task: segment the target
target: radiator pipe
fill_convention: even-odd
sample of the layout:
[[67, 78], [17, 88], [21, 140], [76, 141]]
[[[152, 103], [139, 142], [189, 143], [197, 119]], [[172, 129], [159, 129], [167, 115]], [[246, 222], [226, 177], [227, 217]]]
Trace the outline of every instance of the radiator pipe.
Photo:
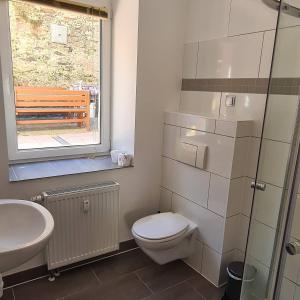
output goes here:
[[0, 299], [3, 295], [3, 291], [4, 285], [2, 276], [0, 273]]

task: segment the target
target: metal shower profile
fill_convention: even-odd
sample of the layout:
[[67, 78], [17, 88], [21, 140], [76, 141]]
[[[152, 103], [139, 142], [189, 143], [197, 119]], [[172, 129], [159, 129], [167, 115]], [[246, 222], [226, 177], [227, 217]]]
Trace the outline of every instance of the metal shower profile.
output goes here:
[[[290, 4], [283, 0], [282, 1], [278, 0], [262, 0], [262, 2], [266, 4], [269, 7], [276, 10], [279, 10], [281, 6], [281, 8], [282, 12], [295, 17], [300, 18], [300, 8], [297, 7]], [[281, 5], [282, 2], [282, 7]]]

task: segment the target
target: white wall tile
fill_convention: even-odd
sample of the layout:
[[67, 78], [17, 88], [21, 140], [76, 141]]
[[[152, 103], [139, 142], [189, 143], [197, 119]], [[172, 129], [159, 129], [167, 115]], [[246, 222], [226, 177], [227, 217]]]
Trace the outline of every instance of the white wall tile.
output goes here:
[[260, 0], [232, 0], [230, 17], [229, 34], [232, 35], [243, 34], [253, 32], [263, 31], [277, 28], [276, 27], [277, 19], [277, 12], [266, 5]]
[[298, 193], [297, 197], [297, 201], [295, 210], [293, 219], [292, 236], [297, 239], [300, 240], [300, 196]]
[[207, 153], [207, 160], [206, 169], [216, 174], [229, 178], [231, 177], [231, 172], [234, 150], [235, 142], [234, 138], [203, 132], [192, 130], [181, 129], [181, 138], [188, 143], [194, 144], [195, 143], [203, 144], [208, 146]]
[[[292, 255], [287, 255], [287, 259], [286, 259], [284, 275], [286, 278], [296, 283], [300, 284], [300, 259], [299, 255], [291, 256]], [[297, 240], [295, 240], [295, 239], [291, 239], [292, 242]]]
[[217, 134], [229, 136], [234, 137], [236, 137], [237, 127], [237, 122], [233, 121], [230, 121], [216, 120], [216, 129], [215, 133]]
[[261, 59], [259, 77], [262, 78], [269, 78], [272, 60], [274, 44], [275, 36], [275, 30], [271, 30], [273, 31], [268, 31], [264, 33], [264, 39]]
[[244, 176], [246, 176], [248, 168], [250, 155], [251, 154], [249, 150], [250, 150], [251, 145], [250, 144], [252, 140], [251, 138], [238, 138], [235, 140], [234, 153], [234, 154], [232, 166], [232, 170], [231, 177], [234, 178], [238, 178]]
[[239, 178], [235, 179], [230, 180], [230, 188], [228, 204], [227, 209], [227, 217], [228, 217], [241, 213], [243, 203], [244, 189], [244, 178]]
[[250, 296], [254, 297], [254, 299], [265, 299], [266, 291], [267, 291], [268, 281], [270, 270], [269, 268], [262, 264], [251, 256], [247, 256], [247, 260], [246, 263], [255, 267], [257, 271], [254, 282], [253, 282], [248, 285], [246, 284], [243, 286], [242, 295], [245, 299], [251, 299]]
[[244, 262], [245, 258], [245, 252], [242, 251], [238, 249], [235, 249], [235, 254], [234, 258], [235, 256], [234, 260], [237, 261], [239, 261]]
[[297, 285], [296, 288], [294, 299], [295, 300], [296, 300], [300, 299], [300, 285]]
[[235, 250], [231, 251], [222, 255], [221, 265], [220, 270], [219, 282], [219, 286], [223, 285], [227, 282], [228, 278], [227, 269], [228, 265], [235, 260]]
[[208, 208], [214, 212], [223, 216], [229, 217], [235, 215], [239, 213], [241, 209], [241, 205], [243, 194], [243, 178], [231, 180], [214, 174], [211, 174], [210, 186], [209, 193]]
[[244, 175], [249, 177], [250, 178], [255, 178], [256, 176], [258, 160], [259, 153], [261, 141], [260, 138], [249, 138], [247, 160], [248, 158], [248, 164], [246, 164], [246, 167]]
[[228, 31], [228, 27], [230, 8], [230, 0], [188, 0], [187, 14], [186, 19], [186, 42], [189, 42], [203, 40], [208, 40], [212, 39], [226, 36]]
[[233, 250], [237, 248], [238, 244], [238, 238], [241, 232], [239, 227], [240, 223], [240, 217], [241, 216], [237, 215], [226, 219], [225, 226], [224, 240], [223, 247], [223, 253], [226, 253]]
[[214, 132], [215, 130], [215, 121], [214, 119], [201, 116], [193, 114], [189, 114], [176, 112], [165, 112], [164, 115], [164, 121], [166, 124], [188, 128], [205, 131], [208, 132]]
[[227, 212], [227, 208], [229, 195], [230, 185], [230, 179], [225, 178], [217, 175], [211, 174], [209, 193], [208, 208], [214, 212], [223, 216], [226, 216]]
[[203, 243], [200, 241], [196, 240], [195, 245], [195, 251], [191, 256], [184, 260], [186, 263], [198, 272], [200, 273], [202, 272], [202, 268], [203, 250]]
[[196, 43], [189, 43], [184, 45], [184, 50], [183, 69], [183, 78], [188, 79], [192, 79], [196, 78], [196, 71], [198, 51], [198, 42]]
[[253, 136], [259, 137], [261, 136], [262, 126], [266, 101], [266, 95], [262, 94], [248, 94], [238, 93], [232, 94], [236, 96], [236, 101], [235, 106], [231, 107], [226, 107], [225, 103], [226, 97], [229, 93], [223, 93], [222, 96], [221, 102], [220, 119], [227, 120], [254, 120], [253, 129]]
[[298, 96], [294, 95], [270, 95], [268, 100], [266, 118], [264, 130], [264, 137], [269, 139], [291, 143], [295, 125], [297, 114], [298, 105], [299, 101]]
[[245, 176], [252, 178], [256, 177], [256, 172], [258, 160], [260, 145], [260, 138], [255, 138], [249, 137], [247, 138], [237, 138], [235, 142], [234, 158], [233, 162], [232, 173], [232, 178], [236, 178], [240, 177]]
[[219, 116], [221, 93], [215, 92], [211, 92], [189, 91], [181, 91], [181, 97], [179, 111], [185, 113], [195, 114], [200, 115], [206, 117], [218, 118]]
[[172, 211], [172, 192], [167, 190], [168, 189], [162, 188], [160, 190], [160, 197], [159, 208], [160, 212], [168, 212]]
[[258, 180], [266, 182], [275, 185], [279, 187], [283, 187], [288, 158], [289, 155], [290, 145], [285, 143], [279, 142], [263, 139], [262, 144], [258, 175]]
[[299, 0], [285, 0], [285, 4], [286, 3], [293, 6], [298, 7], [300, 6], [300, 4]]
[[[297, 16], [293, 16], [285, 13], [282, 13], [280, 19], [279, 29], [280, 28], [282, 28], [290, 26], [296, 26], [300, 25], [300, 20]], [[291, 5], [299, 8], [299, 0], [285, 0], [284, 2]]]
[[201, 42], [199, 44], [197, 71], [197, 78], [249, 78], [258, 77], [262, 43], [263, 41], [263, 33], [252, 33], [254, 34], [244, 35], [214, 40]]
[[272, 72], [273, 77], [300, 77], [300, 60], [298, 59], [300, 48], [300, 42], [299, 38], [300, 32], [300, 25], [295, 27], [285, 28], [281, 28], [278, 35], [276, 47], [275, 57], [275, 61]]
[[285, 278], [284, 277], [282, 282], [281, 289], [279, 300], [294, 300], [294, 296], [296, 291], [296, 287], [295, 283], [292, 282]]
[[236, 178], [246, 176], [250, 178], [256, 177], [256, 172], [258, 160], [260, 145], [260, 138], [255, 138], [250, 137], [246, 138], [238, 138], [235, 140], [234, 155], [231, 178]]
[[253, 214], [254, 218], [259, 221], [275, 229], [276, 229], [279, 213], [281, 203], [282, 189], [273, 185], [267, 184], [265, 191], [261, 191], [257, 190], [255, 194]]
[[222, 252], [223, 241], [224, 235], [224, 219], [218, 215], [186, 199], [175, 194], [173, 194], [172, 203], [172, 207], [173, 211], [183, 215], [198, 225], [198, 239], [220, 253]]
[[167, 125], [165, 123], [164, 127], [163, 140], [163, 156], [164, 156], [175, 159], [176, 155], [176, 145], [180, 137], [180, 128], [175, 126]]
[[251, 183], [254, 179], [246, 177], [244, 177], [243, 180], [244, 180], [243, 191], [243, 201], [241, 211], [241, 213], [245, 215], [246, 216], [250, 217], [252, 206], [253, 198], [253, 194], [254, 190], [251, 187]]
[[253, 131], [252, 127], [253, 127], [252, 121], [242, 121], [222, 120], [216, 120], [216, 129], [215, 133], [228, 136], [235, 137], [247, 137], [252, 136]]
[[243, 252], [245, 252], [246, 248], [247, 242], [248, 233], [250, 220], [249, 217], [243, 216], [245, 215], [240, 215], [239, 231], [239, 235], [237, 237], [237, 248]]
[[249, 254], [262, 263], [267, 266], [270, 266], [271, 262], [274, 245], [275, 237], [275, 230], [257, 221], [253, 220], [251, 224], [251, 228], [249, 240], [248, 244]]
[[217, 252], [210, 248], [205, 245], [203, 251], [202, 273], [203, 276], [210, 281], [215, 285], [218, 286], [219, 282], [219, 278], [222, 260], [222, 256]]
[[162, 181], [162, 186], [181, 195], [186, 198], [200, 205], [207, 207], [208, 194], [209, 184], [209, 180], [210, 176], [209, 173], [167, 158], [163, 158]]

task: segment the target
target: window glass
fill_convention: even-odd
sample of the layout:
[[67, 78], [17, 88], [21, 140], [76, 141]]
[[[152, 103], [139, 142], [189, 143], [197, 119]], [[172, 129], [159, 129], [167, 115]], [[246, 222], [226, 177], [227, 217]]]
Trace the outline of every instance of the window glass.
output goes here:
[[9, 16], [12, 58], [12, 67], [15, 104], [15, 115], [17, 142], [18, 150], [38, 149], [90, 145], [101, 144], [100, 125], [101, 96], [100, 92], [101, 80], [101, 30], [102, 22], [100, 18], [91, 14], [78, 12], [24, 1], [13, 0], [9, 2]]

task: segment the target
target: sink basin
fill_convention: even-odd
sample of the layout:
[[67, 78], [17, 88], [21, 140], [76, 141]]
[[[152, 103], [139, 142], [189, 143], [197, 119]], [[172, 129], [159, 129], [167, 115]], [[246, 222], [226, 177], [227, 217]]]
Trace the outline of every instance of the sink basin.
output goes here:
[[20, 200], [0, 200], [0, 274], [21, 265], [29, 260], [41, 251], [46, 245], [54, 229], [54, 221], [52, 216], [49, 211], [39, 204], [28, 201]]

